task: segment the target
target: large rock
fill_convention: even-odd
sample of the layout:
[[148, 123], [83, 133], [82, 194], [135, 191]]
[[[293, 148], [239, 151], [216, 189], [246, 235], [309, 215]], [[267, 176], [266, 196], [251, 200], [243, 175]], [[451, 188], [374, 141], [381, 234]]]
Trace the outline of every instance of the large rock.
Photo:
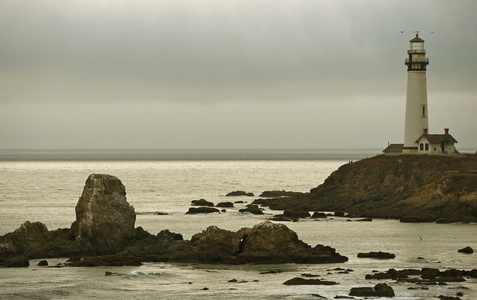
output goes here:
[[191, 242], [194, 252], [198, 254], [198, 261], [240, 264], [245, 263], [332, 263], [348, 261], [346, 257], [340, 255], [332, 248], [319, 245], [313, 248], [299, 239], [296, 233], [283, 224], [266, 221], [256, 225], [252, 228], [244, 228], [236, 232], [227, 231], [213, 226], [202, 232], [193, 236]]
[[136, 216], [134, 209], [126, 200], [126, 191], [124, 186], [119, 179], [114, 176], [102, 174], [92, 174], [87, 179], [81, 196], [76, 206], [76, 221], [72, 224], [70, 232], [71, 236], [78, 240], [85, 240], [89, 241], [97, 253], [113, 253], [121, 250], [135, 235], [135, 231], [134, 227]]
[[6, 257], [20, 255], [28, 255], [28, 253], [37, 249], [42, 249], [51, 237], [51, 234], [43, 223], [37, 222], [32, 223], [28, 221], [24, 223], [17, 229], [13, 232], [0, 237], [0, 257]]

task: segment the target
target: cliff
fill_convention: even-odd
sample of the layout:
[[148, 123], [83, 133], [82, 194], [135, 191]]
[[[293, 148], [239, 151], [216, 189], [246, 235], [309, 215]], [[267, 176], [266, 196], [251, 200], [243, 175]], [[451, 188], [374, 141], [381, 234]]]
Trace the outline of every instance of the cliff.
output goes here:
[[323, 184], [311, 190], [308, 199], [309, 210], [346, 211], [351, 215], [359, 217], [393, 218], [412, 221], [473, 222], [477, 222], [477, 155], [465, 155], [448, 157], [444, 156], [420, 156], [416, 155], [386, 156], [382, 155], [347, 164], [342, 166], [328, 177]]

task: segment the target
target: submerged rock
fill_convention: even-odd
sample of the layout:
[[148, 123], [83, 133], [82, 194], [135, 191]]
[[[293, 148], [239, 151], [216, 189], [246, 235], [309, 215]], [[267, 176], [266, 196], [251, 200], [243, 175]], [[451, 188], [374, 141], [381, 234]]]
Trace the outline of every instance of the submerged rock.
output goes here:
[[395, 295], [394, 290], [390, 286], [385, 283], [381, 283], [379, 284], [378, 284], [373, 287], [361, 287], [351, 288], [349, 295], [351, 296], [368, 297], [394, 297]]
[[244, 209], [240, 209], [239, 212], [244, 213], [249, 213], [258, 215], [259, 214], [263, 214], [263, 211], [258, 207], [259, 206], [254, 204], [250, 204]]
[[225, 195], [229, 197], [232, 196], [244, 196], [253, 197], [254, 195], [253, 193], [242, 191], [235, 191], [228, 193]]
[[283, 284], [286, 285], [335, 285], [339, 284], [339, 283], [332, 281], [328, 281], [317, 279], [305, 279], [298, 277], [294, 277], [296, 278], [293, 278], [284, 282]]
[[221, 212], [217, 209], [212, 207], [199, 207], [197, 208], [191, 207], [186, 214], [204, 214], [213, 213], [217, 213]]
[[391, 253], [384, 252], [378, 251], [378, 252], [360, 253], [358, 253], [357, 257], [360, 258], [369, 258], [386, 259], [394, 259], [395, 257], [395, 255]]
[[196, 206], [204, 206], [213, 207], [214, 205], [215, 204], [204, 199], [199, 199], [201, 200], [193, 200], [191, 201], [191, 205]]
[[5, 267], [10, 268], [29, 267], [30, 264], [29, 263], [28, 257], [24, 255], [19, 256], [10, 258], [5, 261]]
[[458, 252], [468, 254], [472, 254], [474, 252], [472, 248], [469, 246], [466, 247], [458, 250]]

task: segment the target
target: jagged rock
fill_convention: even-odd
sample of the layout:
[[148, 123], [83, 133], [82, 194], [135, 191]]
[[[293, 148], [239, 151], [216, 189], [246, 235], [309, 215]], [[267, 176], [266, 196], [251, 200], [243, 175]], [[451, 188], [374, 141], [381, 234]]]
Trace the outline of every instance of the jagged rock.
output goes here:
[[296, 234], [284, 225], [266, 221], [256, 225], [252, 228], [244, 228], [235, 233], [212, 226], [201, 233], [194, 235], [191, 240], [191, 245], [195, 252], [199, 254], [199, 261], [208, 262], [216, 262], [237, 264], [250, 263], [321, 263], [342, 262], [347, 261], [347, 258], [340, 255], [332, 248], [318, 245], [314, 248], [299, 240]]
[[134, 227], [136, 216], [134, 209], [126, 200], [126, 191], [124, 186], [118, 178], [114, 176], [102, 174], [91, 174], [86, 181], [82, 194], [76, 206], [76, 220], [72, 225], [70, 231], [70, 235], [76, 239], [89, 241], [94, 248], [99, 253], [113, 253], [122, 250], [125, 244], [135, 237], [135, 231]]
[[461, 300], [461, 298], [457, 297], [449, 296], [441, 295], [440, 294], [438, 298], [441, 300]]
[[467, 254], [471, 254], [473, 253], [473, 249], [470, 247], [468, 246], [464, 248], [458, 250], [458, 252]]
[[255, 194], [248, 192], [250, 193], [248, 193], [244, 191], [234, 191], [229, 193], [228, 193], [225, 195], [229, 197], [232, 196], [244, 196], [253, 197], [254, 195]]
[[213, 207], [214, 205], [215, 204], [204, 199], [199, 199], [201, 200], [193, 200], [191, 201], [191, 205], [196, 206], [204, 206]]
[[217, 213], [221, 212], [217, 209], [212, 207], [199, 207], [197, 208], [191, 207], [186, 214], [204, 214], [213, 213]]
[[[464, 277], [477, 278], [477, 269], [469, 270], [471, 271], [463, 270], [450, 269], [443, 271], [438, 270], [440, 269], [430, 268], [424, 268], [419, 270], [417, 269], [408, 269], [400, 270], [390, 269], [385, 272], [378, 272], [373, 274], [369, 274], [365, 277], [367, 280], [372, 279], [376, 279], [380, 280], [385, 279], [390, 279], [397, 280], [400, 282], [408, 282], [422, 284], [438, 284], [448, 282], [463, 282], [465, 281]], [[417, 278], [414, 276], [420, 276], [422, 278]], [[413, 276], [411, 279], [409, 276]]]
[[395, 295], [394, 290], [388, 285], [384, 283], [376, 284], [373, 288], [369, 287], [363, 287], [351, 288], [349, 295], [351, 296], [370, 297], [394, 297]]
[[378, 252], [360, 253], [358, 253], [357, 257], [360, 258], [369, 258], [386, 259], [394, 259], [395, 257], [395, 255], [391, 253], [384, 252], [378, 251]]

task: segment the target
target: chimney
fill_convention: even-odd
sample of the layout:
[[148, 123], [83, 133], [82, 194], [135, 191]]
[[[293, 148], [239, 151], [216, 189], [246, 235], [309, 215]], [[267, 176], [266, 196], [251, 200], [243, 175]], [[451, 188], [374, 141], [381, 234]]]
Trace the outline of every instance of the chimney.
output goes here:
[[449, 134], [449, 128], [444, 128], [446, 136], [447, 135]]
[[423, 129], [424, 134], [428, 135], [426, 134], [428, 134], [428, 129], [426, 128]]

